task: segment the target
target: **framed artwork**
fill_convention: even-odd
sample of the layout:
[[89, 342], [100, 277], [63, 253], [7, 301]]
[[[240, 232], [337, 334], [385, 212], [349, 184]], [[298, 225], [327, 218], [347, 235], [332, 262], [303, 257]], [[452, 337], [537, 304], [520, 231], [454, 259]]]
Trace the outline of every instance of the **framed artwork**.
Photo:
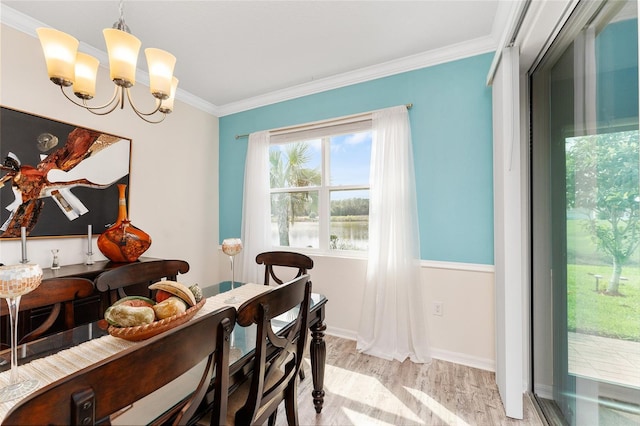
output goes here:
[[0, 115], [0, 225], [0, 238], [19, 238], [21, 229], [24, 225], [30, 237], [56, 237], [86, 235], [90, 223], [94, 234], [99, 234], [117, 219], [119, 197], [117, 184], [129, 185], [131, 146], [130, 139], [30, 114], [1, 106]]

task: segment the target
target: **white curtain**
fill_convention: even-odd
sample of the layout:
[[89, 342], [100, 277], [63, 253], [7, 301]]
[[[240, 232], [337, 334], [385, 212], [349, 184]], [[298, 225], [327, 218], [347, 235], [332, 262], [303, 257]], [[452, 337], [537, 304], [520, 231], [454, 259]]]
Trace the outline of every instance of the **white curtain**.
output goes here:
[[373, 134], [370, 177], [369, 253], [365, 292], [357, 341], [357, 349], [362, 352], [382, 358], [403, 361], [408, 357], [415, 362], [429, 362], [431, 358], [428, 340], [428, 329], [420, 279], [420, 251], [413, 157], [408, 113], [405, 105], [372, 112], [372, 126]]
[[247, 154], [245, 166], [242, 217], [242, 224], [241, 237], [243, 244], [243, 251], [238, 255], [241, 273], [238, 280], [245, 282], [262, 283], [264, 279], [264, 270], [255, 261], [256, 255], [271, 248], [270, 235], [271, 226], [270, 215], [269, 135], [267, 131], [261, 131], [249, 135]]

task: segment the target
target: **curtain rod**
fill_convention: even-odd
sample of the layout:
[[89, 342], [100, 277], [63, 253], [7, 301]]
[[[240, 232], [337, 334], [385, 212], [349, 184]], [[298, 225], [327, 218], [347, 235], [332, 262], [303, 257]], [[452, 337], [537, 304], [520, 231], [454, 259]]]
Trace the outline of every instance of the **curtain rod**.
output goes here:
[[[335, 119], [331, 119], [302, 125], [292, 126], [274, 129], [270, 131], [274, 133], [279, 132], [286, 132], [299, 129], [307, 128], [312, 126], [316, 126], [321, 123], [328, 123], [332, 121], [357, 118], [366, 116], [371, 114], [371, 112], [363, 113], [346, 116]], [[247, 138], [250, 134], [242, 134], [240, 135], [236, 135], [235, 138], [237, 140], [243, 138]], [[413, 103], [408, 103], [404, 105], [407, 109], [411, 109], [413, 107]]]

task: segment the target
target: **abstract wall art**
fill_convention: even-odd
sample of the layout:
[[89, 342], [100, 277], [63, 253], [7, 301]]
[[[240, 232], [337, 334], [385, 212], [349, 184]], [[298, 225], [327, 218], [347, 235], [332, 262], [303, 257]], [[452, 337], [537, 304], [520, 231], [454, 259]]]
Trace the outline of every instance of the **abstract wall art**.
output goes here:
[[85, 235], [90, 224], [95, 234], [99, 234], [115, 221], [117, 216], [118, 192], [117, 183], [129, 185], [131, 146], [130, 139], [30, 114], [1, 106], [0, 113], [0, 205], [0, 238], [19, 238], [21, 227], [25, 227], [30, 237], [55, 237]]

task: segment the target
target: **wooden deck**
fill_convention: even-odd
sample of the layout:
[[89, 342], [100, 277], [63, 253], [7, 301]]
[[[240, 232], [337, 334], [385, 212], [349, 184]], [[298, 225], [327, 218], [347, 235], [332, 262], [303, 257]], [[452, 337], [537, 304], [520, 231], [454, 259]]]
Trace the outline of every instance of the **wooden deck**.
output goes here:
[[569, 353], [569, 373], [576, 375], [591, 378], [613, 384], [618, 384], [633, 388], [640, 389], [640, 343], [628, 341], [578, 333], [568, 333]]

